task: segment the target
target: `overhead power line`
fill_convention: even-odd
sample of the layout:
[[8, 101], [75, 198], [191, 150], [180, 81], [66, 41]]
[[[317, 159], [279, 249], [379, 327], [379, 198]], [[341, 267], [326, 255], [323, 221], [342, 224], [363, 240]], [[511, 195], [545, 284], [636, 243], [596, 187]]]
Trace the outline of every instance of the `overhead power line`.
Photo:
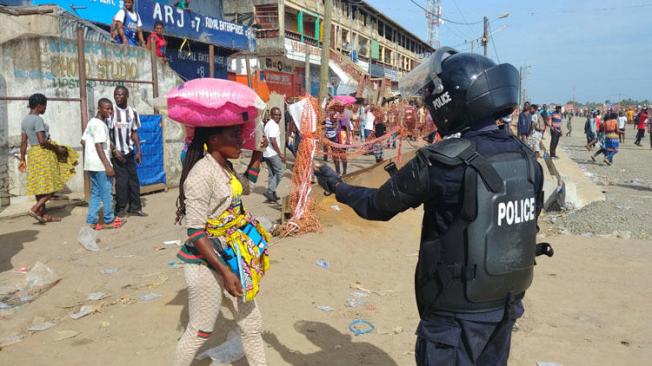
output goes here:
[[482, 21], [474, 22], [467, 23], [465, 22], [454, 21], [435, 14], [434, 14], [427, 9], [423, 6], [414, 0], [410, 0], [412, 3], [421, 9], [426, 13], [452, 24], [463, 25], [473, 25], [482, 23]]

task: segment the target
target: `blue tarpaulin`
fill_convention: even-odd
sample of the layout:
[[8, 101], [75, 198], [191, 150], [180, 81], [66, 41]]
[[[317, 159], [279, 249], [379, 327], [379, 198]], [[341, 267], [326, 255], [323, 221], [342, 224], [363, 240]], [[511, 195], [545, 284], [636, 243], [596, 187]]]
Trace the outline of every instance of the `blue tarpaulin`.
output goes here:
[[141, 128], [137, 131], [141, 142], [142, 156], [142, 163], [137, 168], [137, 170], [141, 186], [146, 186], [161, 183], [166, 184], [166, 177], [164, 165], [163, 146], [162, 119], [162, 115], [140, 115]]

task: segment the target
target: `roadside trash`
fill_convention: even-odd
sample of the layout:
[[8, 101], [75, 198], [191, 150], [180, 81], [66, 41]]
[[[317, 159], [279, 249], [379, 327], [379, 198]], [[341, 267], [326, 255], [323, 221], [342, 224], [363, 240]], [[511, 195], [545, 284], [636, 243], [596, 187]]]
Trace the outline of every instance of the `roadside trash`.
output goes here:
[[86, 225], [81, 228], [79, 232], [78, 239], [79, 243], [87, 250], [96, 252], [100, 250], [96, 242], [97, 238], [97, 232], [92, 229]]
[[72, 319], [76, 320], [88, 315], [94, 312], [93, 307], [89, 305], [83, 305], [79, 310], [77, 313], [69, 313], [69, 315]]
[[317, 260], [316, 265], [324, 269], [330, 269], [330, 263], [326, 260], [322, 258], [322, 259]]
[[62, 331], [56, 331], [56, 335], [54, 337], [54, 341], [59, 341], [71, 338], [73, 338], [80, 334], [79, 332], [71, 330], [64, 330]]
[[154, 250], [157, 251], [162, 251], [167, 249], [167, 247], [163, 246], [159, 246], [161, 247], [154, 247]]
[[32, 323], [32, 325], [26, 330], [31, 331], [43, 331], [48, 329], [55, 325], [55, 323], [49, 322], [45, 322], [41, 323]]
[[27, 266], [23, 266], [23, 267], [18, 268], [16, 271], [20, 273], [26, 273], [30, 270], [29, 269]]
[[350, 308], [354, 308], [360, 305], [363, 305], [367, 303], [366, 298], [368, 295], [367, 293], [360, 291], [355, 291], [350, 294], [349, 298], [345, 301], [345, 306]]
[[365, 320], [359, 319], [355, 319], [350, 323], [348, 327], [351, 332], [356, 336], [362, 335], [365, 334], [372, 332], [375, 328], [370, 322]]
[[164, 241], [163, 244], [166, 245], [172, 245], [181, 246], [182, 244], [181, 240], [171, 240], [167, 241]]
[[106, 268], [101, 270], [100, 273], [105, 275], [109, 275], [117, 273], [119, 270], [118, 268], [114, 267], [109, 267], [111, 268]]
[[15, 288], [11, 288], [8, 292], [4, 291], [0, 292], [0, 298], [3, 300], [0, 309], [9, 309], [31, 302], [43, 293], [58, 283], [60, 279], [54, 271], [41, 262], [36, 262], [26, 275], [23, 283], [15, 285]]
[[317, 306], [317, 308], [323, 312], [331, 312], [335, 311], [335, 309], [329, 306], [321, 305]]
[[9, 336], [1, 337], [0, 340], [0, 348], [17, 343], [23, 340], [23, 336], [19, 335], [11, 335]]
[[394, 328], [390, 331], [380, 333], [382, 334], [387, 335], [398, 335], [402, 333], [403, 333], [404, 329], [400, 326], [398, 326]]
[[340, 209], [339, 205], [334, 205], [330, 206], [332, 210], [337, 211], [335, 212], [339, 212], [341, 211], [341, 207]]
[[91, 293], [87, 296], [87, 300], [92, 301], [97, 301], [102, 299], [106, 297], [106, 294], [102, 292], [95, 292]]
[[173, 269], [181, 268], [182, 262], [179, 262], [175, 260], [168, 262], [168, 266]]
[[374, 290], [370, 290], [365, 288], [361, 286], [360, 282], [350, 283], [350, 288], [353, 289], [363, 292], [367, 294], [375, 294], [379, 296], [384, 296], [389, 293], [394, 292], [391, 290], [380, 291]]
[[197, 360], [202, 360], [209, 357], [213, 360], [211, 366], [217, 366], [228, 365], [241, 359], [244, 357], [244, 353], [241, 342], [240, 334], [238, 329], [233, 329], [228, 332], [226, 341], [220, 345], [204, 352], [197, 356]]
[[270, 219], [266, 217], [257, 217], [258, 222], [261, 224], [266, 231], [271, 232], [273, 228], [274, 225]]
[[140, 298], [141, 301], [146, 302], [152, 301], [162, 297], [162, 295], [154, 293], [149, 293], [142, 295]]

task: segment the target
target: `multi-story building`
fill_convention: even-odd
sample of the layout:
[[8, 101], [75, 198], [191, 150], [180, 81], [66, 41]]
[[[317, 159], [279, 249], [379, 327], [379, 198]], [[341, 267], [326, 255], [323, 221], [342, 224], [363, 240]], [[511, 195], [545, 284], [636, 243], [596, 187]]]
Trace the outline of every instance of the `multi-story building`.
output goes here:
[[[356, 86], [355, 92], [362, 96], [364, 88], [376, 83], [374, 90], [381, 86], [396, 88], [397, 81], [407, 72], [416, 67], [425, 55], [434, 50], [418, 37], [363, 0], [334, 0], [331, 29], [331, 55], [329, 64], [332, 84], [347, 87], [338, 88], [337, 94], [350, 93], [352, 84]], [[224, 0], [224, 18], [251, 22], [256, 30], [257, 54], [271, 89], [275, 88], [274, 83], [282, 83], [285, 94], [302, 95], [305, 91], [305, 75], [310, 75], [310, 90], [314, 95], [319, 86], [319, 69], [322, 65], [320, 56], [324, 33], [324, 0], [256, 0], [250, 1]], [[305, 72], [307, 66], [311, 71]]]

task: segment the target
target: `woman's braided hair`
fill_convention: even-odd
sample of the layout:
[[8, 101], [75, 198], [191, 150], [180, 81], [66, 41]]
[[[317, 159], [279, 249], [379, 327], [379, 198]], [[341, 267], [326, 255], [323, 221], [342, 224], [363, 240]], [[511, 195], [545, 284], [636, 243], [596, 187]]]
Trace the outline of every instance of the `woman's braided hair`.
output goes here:
[[175, 224], [180, 224], [186, 213], [184, 183], [195, 164], [204, 157], [205, 152], [204, 147], [207, 143], [210, 136], [214, 135], [220, 132], [224, 128], [218, 127], [211, 127], [209, 128], [203, 127], [201, 128], [196, 128], [193, 139], [187, 150], [185, 159], [183, 163], [183, 167], [179, 185], [179, 195], [176, 204], [177, 208]]

